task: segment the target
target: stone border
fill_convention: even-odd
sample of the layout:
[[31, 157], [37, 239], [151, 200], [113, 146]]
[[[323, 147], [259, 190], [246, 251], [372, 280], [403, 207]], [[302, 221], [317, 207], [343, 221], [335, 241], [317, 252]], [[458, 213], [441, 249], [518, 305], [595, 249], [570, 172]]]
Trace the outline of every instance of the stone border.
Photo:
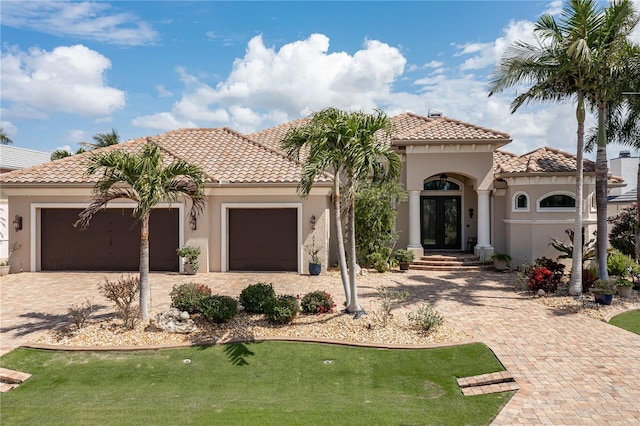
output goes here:
[[102, 352], [111, 351], [116, 352], [158, 350], [165, 349], [175, 349], [193, 347], [214, 346], [227, 344], [244, 343], [257, 343], [267, 341], [274, 341], [308, 343], [313, 343], [357, 347], [380, 349], [396, 349], [400, 350], [423, 349], [430, 349], [459, 346], [483, 342], [473, 339], [469, 339], [456, 342], [436, 343], [429, 345], [385, 344], [381, 344], [335, 340], [312, 338], [307, 338], [280, 336], [274, 336], [270, 337], [259, 337], [248, 339], [233, 339], [213, 341], [206, 341], [195, 343], [187, 342], [174, 344], [156, 345], [124, 346], [63, 346], [46, 344], [30, 343], [24, 344], [19, 347], [52, 351], [85, 352]]

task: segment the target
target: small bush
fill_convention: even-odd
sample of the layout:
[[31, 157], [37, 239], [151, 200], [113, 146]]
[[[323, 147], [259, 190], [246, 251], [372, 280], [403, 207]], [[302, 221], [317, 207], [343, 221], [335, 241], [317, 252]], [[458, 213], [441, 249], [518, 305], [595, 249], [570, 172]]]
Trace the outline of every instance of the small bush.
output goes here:
[[539, 291], [541, 289], [548, 293], [554, 293], [557, 289], [558, 282], [556, 280], [552, 271], [545, 267], [535, 267], [531, 272], [529, 276], [529, 281], [528, 286], [534, 293]]
[[389, 289], [388, 287], [380, 286], [377, 289], [379, 301], [380, 311], [378, 315], [383, 327], [387, 326], [389, 319], [393, 316], [391, 312], [394, 306], [403, 302], [406, 301], [410, 294], [408, 291], [399, 292], [399, 291]]
[[367, 263], [373, 267], [377, 272], [383, 273], [387, 271], [391, 266], [390, 260], [389, 253], [385, 252], [376, 252], [368, 255], [367, 258]]
[[290, 323], [298, 314], [300, 307], [299, 303], [296, 297], [291, 295], [280, 295], [271, 299], [266, 303], [264, 312], [268, 320], [277, 323]]
[[237, 301], [231, 297], [218, 295], [210, 295], [202, 298], [200, 302], [200, 308], [202, 316], [209, 321], [215, 323], [222, 323], [234, 317], [237, 313]]
[[635, 265], [635, 261], [632, 257], [621, 252], [617, 250], [612, 250], [607, 257], [607, 267], [609, 275], [623, 276], [629, 274], [631, 269], [632, 271]]
[[140, 282], [139, 277], [130, 275], [128, 276], [122, 276], [116, 281], [109, 281], [106, 277], [104, 282], [98, 285], [98, 290], [102, 296], [115, 303], [116, 307], [116, 312], [118, 316], [123, 322], [125, 327], [134, 328], [137, 321], [140, 316], [140, 308], [136, 303], [139, 296], [140, 288]]
[[535, 260], [535, 266], [540, 267], [544, 267], [551, 271], [553, 274], [556, 286], [561, 280], [564, 274], [565, 265], [555, 261], [549, 258], [543, 257]]
[[433, 330], [443, 324], [444, 318], [431, 306], [427, 304], [422, 304], [415, 313], [412, 312], [408, 314], [409, 321], [416, 324], [421, 330], [425, 332]]
[[248, 286], [240, 292], [239, 300], [246, 312], [253, 313], [261, 313], [265, 312], [265, 304], [270, 300], [276, 298], [272, 283], [257, 283]]
[[171, 307], [175, 308], [181, 311], [185, 311], [191, 314], [201, 312], [200, 306], [202, 299], [211, 295], [211, 289], [205, 285], [194, 283], [185, 283], [187, 284], [174, 285], [170, 293], [171, 301]]
[[315, 291], [305, 294], [301, 301], [301, 306], [303, 313], [310, 314], [320, 314], [333, 312], [333, 309], [336, 305], [332, 297], [328, 292], [322, 291]]
[[68, 308], [68, 315], [75, 325], [78, 330], [84, 327], [85, 323], [90, 317], [95, 307], [88, 298], [84, 303], [80, 304], [70, 304]]

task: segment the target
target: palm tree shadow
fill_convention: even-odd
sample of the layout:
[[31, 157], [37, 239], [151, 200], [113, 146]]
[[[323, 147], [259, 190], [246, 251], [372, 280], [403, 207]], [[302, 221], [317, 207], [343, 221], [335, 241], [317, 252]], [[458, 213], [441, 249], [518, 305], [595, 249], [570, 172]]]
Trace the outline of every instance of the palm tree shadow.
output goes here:
[[244, 366], [249, 365], [247, 357], [254, 355], [254, 352], [250, 350], [247, 343], [228, 343], [230, 344], [225, 344], [223, 350], [227, 356], [232, 365], [237, 366]]

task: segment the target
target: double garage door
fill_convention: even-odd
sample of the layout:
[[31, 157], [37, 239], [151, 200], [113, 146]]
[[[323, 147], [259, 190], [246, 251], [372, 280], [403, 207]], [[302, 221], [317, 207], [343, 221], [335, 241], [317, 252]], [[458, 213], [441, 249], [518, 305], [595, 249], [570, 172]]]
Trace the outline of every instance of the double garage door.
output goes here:
[[234, 208], [228, 210], [228, 230], [229, 234], [228, 243], [229, 270], [234, 271], [298, 271], [298, 242], [297, 209], [293, 208]]
[[[112, 208], [100, 211], [92, 219], [88, 228], [82, 231], [72, 226], [82, 209], [50, 209], [41, 209], [41, 269], [47, 271], [59, 270], [72, 271], [139, 271], [140, 245], [140, 224], [131, 217], [132, 209]], [[150, 271], [177, 271], [179, 267], [179, 259], [176, 253], [179, 243], [179, 218], [178, 209], [154, 209], [150, 217]]]

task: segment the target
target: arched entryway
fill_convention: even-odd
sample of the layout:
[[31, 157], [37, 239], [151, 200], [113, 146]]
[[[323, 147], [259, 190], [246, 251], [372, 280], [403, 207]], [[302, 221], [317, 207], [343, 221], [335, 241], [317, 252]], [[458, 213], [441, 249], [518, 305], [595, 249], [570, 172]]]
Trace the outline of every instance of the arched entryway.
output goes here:
[[462, 219], [463, 185], [460, 181], [443, 173], [437, 176], [433, 176], [425, 180], [423, 184], [423, 190], [420, 197], [420, 209], [421, 243], [423, 248], [429, 250], [458, 250], [462, 248], [463, 234]]

